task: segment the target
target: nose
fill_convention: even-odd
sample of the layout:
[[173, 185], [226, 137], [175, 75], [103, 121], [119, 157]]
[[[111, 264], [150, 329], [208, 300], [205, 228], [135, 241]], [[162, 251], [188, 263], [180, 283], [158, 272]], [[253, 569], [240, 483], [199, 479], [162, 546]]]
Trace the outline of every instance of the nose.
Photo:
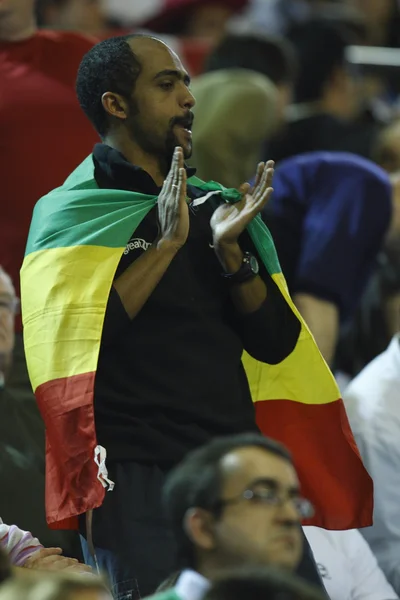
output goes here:
[[185, 90], [183, 95], [182, 98], [182, 106], [186, 109], [190, 109], [194, 107], [196, 103], [196, 101], [192, 93], [189, 88], [185, 85]]
[[279, 514], [280, 520], [284, 521], [293, 525], [297, 525], [301, 524], [301, 516], [298, 509], [293, 501], [289, 498], [279, 506]]

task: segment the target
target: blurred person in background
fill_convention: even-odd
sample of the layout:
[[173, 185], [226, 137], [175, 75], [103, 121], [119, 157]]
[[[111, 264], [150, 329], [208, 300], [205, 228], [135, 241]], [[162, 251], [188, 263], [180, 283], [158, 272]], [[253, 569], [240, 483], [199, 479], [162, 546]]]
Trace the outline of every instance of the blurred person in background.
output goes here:
[[163, 490], [163, 502], [170, 524], [176, 548], [176, 568], [180, 571], [161, 587], [165, 590], [174, 580], [174, 587], [152, 598], [178, 598], [182, 600], [194, 600], [203, 596], [222, 570], [249, 566], [273, 566], [286, 572], [294, 572], [299, 566], [303, 552], [303, 536], [301, 530], [301, 520], [312, 515], [312, 508], [309, 502], [301, 497], [297, 475], [289, 454], [285, 448], [269, 438], [256, 434], [242, 434], [216, 439], [188, 454], [168, 476]]
[[38, 23], [39, 27], [44, 27], [56, 30], [67, 30], [100, 37], [106, 32], [107, 26], [102, 0], [37, 0], [36, 6], [38, 18]]
[[204, 600], [242, 600], [246, 599], [257, 600], [326, 600], [326, 596], [312, 586], [307, 585], [300, 579], [292, 575], [283, 574], [271, 569], [263, 568], [251, 568], [247, 567], [233, 571], [228, 571], [214, 582], [211, 588], [204, 597]]
[[363, 18], [366, 31], [365, 45], [376, 46], [400, 47], [400, 8], [398, 0], [348, 0], [348, 3], [358, 9]]
[[[371, 359], [375, 356], [382, 352], [389, 343], [390, 339], [400, 330], [400, 244], [398, 238], [393, 236], [387, 240], [382, 252], [381, 268], [378, 271], [379, 283], [379, 287], [381, 291], [381, 298], [380, 303], [383, 309], [383, 320], [382, 329], [387, 333], [384, 341], [385, 346], [380, 348]], [[400, 173], [400, 120], [396, 120], [384, 129], [378, 139], [375, 155], [376, 162], [390, 174], [394, 177], [396, 173]]]
[[[10, 276], [0, 266], [0, 353], [1, 365], [0, 374], [1, 378], [0, 393], [0, 516], [8, 523], [18, 523], [24, 530], [35, 531], [45, 546], [62, 546], [67, 554], [80, 557], [79, 539], [75, 533], [49, 530], [45, 521], [44, 500], [45, 438], [43, 422], [33, 398], [22, 399], [8, 388], [8, 379], [13, 367], [14, 329], [15, 316], [19, 308], [19, 303]], [[11, 549], [11, 554], [14, 559], [16, 554]], [[6, 526], [0, 525], [0, 531]], [[3, 532], [1, 538], [7, 534]]]
[[354, 316], [375, 266], [377, 257], [385, 241], [389, 239], [398, 240], [400, 232], [400, 182], [397, 176], [390, 178], [385, 171], [370, 161], [354, 155], [345, 153], [315, 152], [288, 159], [279, 165], [275, 173], [273, 197], [264, 210], [264, 218], [273, 236], [281, 263], [293, 300], [310, 328], [321, 351], [328, 363], [333, 364], [340, 331]]
[[[82, 57], [95, 43], [93, 39], [74, 32], [58, 32], [38, 30], [35, 18], [35, 0], [0, 0], [0, 119], [2, 158], [0, 169], [3, 209], [0, 221], [0, 263], [9, 274], [19, 295], [19, 272], [23, 259], [32, 211], [37, 200], [44, 194], [61, 184], [69, 173], [91, 150], [98, 137], [80, 108], [75, 95], [76, 74]], [[17, 331], [13, 373], [9, 385], [24, 390], [30, 398], [30, 386], [27, 375], [22, 341], [21, 322], [17, 318]]]
[[292, 30], [289, 38], [296, 48], [299, 64], [299, 72], [295, 88], [295, 104], [288, 110], [286, 127], [267, 145], [265, 153], [273, 157], [277, 162], [294, 155], [318, 150], [345, 151], [369, 157], [377, 134], [377, 127], [374, 123], [366, 124], [359, 124], [355, 122], [361, 113], [361, 100], [356, 83], [357, 79], [353, 69], [346, 61], [346, 50], [353, 38], [344, 27], [327, 20], [313, 20]]
[[378, 564], [377, 560], [366, 541], [358, 530], [332, 531], [316, 527], [304, 526], [303, 530], [314, 554], [315, 559], [330, 600], [397, 600], [398, 596], [390, 585]]
[[[64, 573], [56, 574], [41, 573], [36, 576], [12, 578], [0, 587], [0, 600], [112, 600], [111, 593], [101, 579], [91, 576], [68, 575]], [[122, 598], [117, 600], [131, 600]]]
[[[369, 363], [386, 349], [392, 338], [400, 329], [400, 242], [394, 230], [385, 240], [378, 254], [375, 267], [367, 287], [361, 298], [360, 304], [352, 320], [342, 331], [335, 363], [337, 369], [341, 374], [342, 388]], [[386, 171], [393, 182], [397, 179], [400, 172], [400, 121], [395, 121], [382, 130], [373, 149], [373, 157], [376, 163]]]
[[199, 177], [208, 180], [217, 180], [227, 187], [237, 187], [253, 176], [253, 164], [259, 160], [265, 140], [271, 136], [283, 123], [285, 110], [291, 101], [296, 69], [295, 56], [291, 46], [282, 39], [256, 35], [230, 33], [225, 36], [208, 58], [206, 65], [206, 73], [195, 79], [192, 84], [192, 89], [197, 101], [194, 110], [196, 122], [193, 138], [194, 151], [193, 158], [197, 168]]
[[374, 517], [373, 526], [360, 530], [377, 558], [380, 566], [397, 593], [400, 594], [400, 450], [399, 442], [400, 436], [400, 332], [394, 336], [387, 349], [362, 370], [344, 391], [344, 400], [349, 421], [365, 465], [374, 481]]
[[228, 23], [233, 16], [239, 14], [247, 4], [249, 0], [135, 0], [134, 4], [124, 0], [109, 0], [108, 15], [120, 24], [137, 28], [139, 27], [160, 34], [166, 34], [205, 41], [211, 44], [218, 42], [225, 32]]
[[242, 18], [251, 26], [257, 30], [274, 35], [281, 35], [286, 36], [291, 29], [308, 21], [317, 18], [324, 18], [345, 20], [354, 23], [355, 20], [359, 21], [359, 15], [348, 2], [348, 0], [252, 0]]

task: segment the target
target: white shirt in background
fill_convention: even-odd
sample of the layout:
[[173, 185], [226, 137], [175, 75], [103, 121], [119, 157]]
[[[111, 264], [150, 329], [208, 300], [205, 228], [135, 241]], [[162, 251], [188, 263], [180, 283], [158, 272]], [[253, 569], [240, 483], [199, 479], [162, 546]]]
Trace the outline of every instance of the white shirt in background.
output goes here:
[[374, 481], [374, 525], [360, 531], [369, 544], [386, 576], [398, 594], [400, 594], [400, 334], [394, 337], [386, 351], [372, 361], [351, 383], [345, 390], [344, 401], [351, 427], [366, 468]]
[[330, 600], [393, 600], [399, 598], [386, 579], [382, 571], [379, 567], [376, 559], [368, 545], [358, 530], [336, 531], [329, 531], [315, 527], [308, 527], [303, 528], [312, 550]]

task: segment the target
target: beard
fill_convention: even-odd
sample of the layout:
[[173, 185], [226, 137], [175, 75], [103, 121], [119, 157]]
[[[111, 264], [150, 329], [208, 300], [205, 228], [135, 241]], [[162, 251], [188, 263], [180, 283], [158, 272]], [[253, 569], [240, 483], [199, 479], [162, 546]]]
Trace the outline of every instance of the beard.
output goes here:
[[155, 122], [148, 123], [146, 119], [142, 117], [134, 100], [130, 100], [129, 116], [126, 123], [130, 138], [147, 153], [158, 157], [161, 162], [169, 169], [172, 162], [173, 155], [176, 147], [180, 145], [183, 149], [185, 159], [190, 158], [192, 151], [191, 145], [185, 148], [179, 140], [174, 130], [175, 126], [180, 124], [190, 125], [194, 117], [189, 116], [185, 119], [175, 117], [170, 120], [166, 129], [161, 133], [161, 126], [157, 129]]

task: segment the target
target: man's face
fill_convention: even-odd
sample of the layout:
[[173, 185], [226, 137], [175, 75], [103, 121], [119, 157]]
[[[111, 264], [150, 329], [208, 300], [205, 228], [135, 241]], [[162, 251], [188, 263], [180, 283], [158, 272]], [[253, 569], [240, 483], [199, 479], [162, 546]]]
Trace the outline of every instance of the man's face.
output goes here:
[[[221, 496], [222, 500], [238, 498], [237, 502], [224, 506], [221, 518], [215, 522], [214, 541], [216, 554], [224, 557], [226, 566], [249, 564], [262, 566], [271, 564], [292, 570], [298, 565], [302, 552], [301, 519], [293, 501], [299, 497], [299, 484], [295, 470], [289, 462], [260, 448], [254, 447], [247, 447], [235, 451], [225, 456], [222, 462], [222, 468], [225, 478]], [[254, 492], [265, 490], [273, 490], [285, 500], [279, 505], [270, 505], [256, 498], [248, 499], [243, 498], [243, 493], [247, 490]]]
[[8, 366], [11, 360], [11, 357], [14, 346], [14, 322], [16, 302], [15, 292], [7, 275], [0, 270], [0, 372], [3, 372], [4, 366]]
[[192, 151], [192, 139], [191, 128], [193, 117], [191, 110], [195, 103], [194, 98], [189, 89], [189, 77], [177, 55], [164, 44], [150, 39], [132, 39], [130, 43], [142, 66], [142, 70], [137, 80], [135, 88], [130, 104], [130, 109], [126, 124], [132, 139], [145, 151], [170, 162], [175, 146], [182, 146], [185, 158], [190, 158]]

